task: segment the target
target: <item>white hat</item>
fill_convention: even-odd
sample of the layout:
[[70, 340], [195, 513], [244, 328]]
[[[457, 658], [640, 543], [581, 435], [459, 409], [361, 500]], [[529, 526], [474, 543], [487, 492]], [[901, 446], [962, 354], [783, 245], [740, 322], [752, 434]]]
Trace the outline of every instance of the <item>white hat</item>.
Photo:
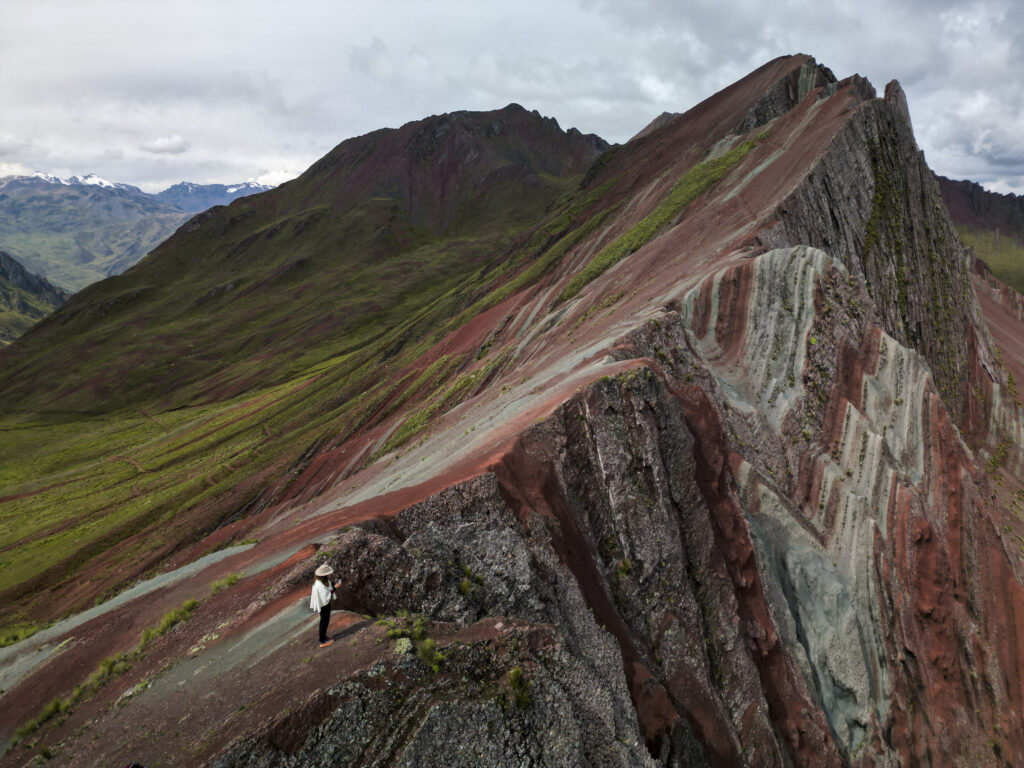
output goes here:
[[315, 575], [323, 577], [331, 575], [333, 572], [333, 568], [326, 563], [324, 563], [315, 570]]

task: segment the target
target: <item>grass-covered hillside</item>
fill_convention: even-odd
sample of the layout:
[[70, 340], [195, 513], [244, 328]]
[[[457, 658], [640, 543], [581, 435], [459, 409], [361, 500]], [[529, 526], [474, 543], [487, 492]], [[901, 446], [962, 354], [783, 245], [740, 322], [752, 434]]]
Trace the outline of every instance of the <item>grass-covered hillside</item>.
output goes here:
[[0, 347], [8, 344], [58, 307], [67, 297], [67, 293], [51, 284], [43, 278], [28, 271], [18, 261], [0, 250]]
[[448, 355], [420, 371], [411, 366], [443, 334], [543, 274], [568, 247], [569, 230], [587, 221], [591, 232], [602, 217], [588, 218], [597, 195], [580, 187], [583, 173], [606, 146], [514, 105], [498, 112], [447, 115], [346, 141], [294, 182], [197, 217], [135, 268], [79, 292], [58, 313], [0, 355], [0, 516], [0, 593], [6, 625], [33, 624], [41, 592], [74, 576], [77, 596], [101, 597], [109, 583], [123, 583], [218, 525], [269, 504], [287, 490], [290, 474], [312, 447], [343, 438], [409, 402], [449, 406], [472, 393], [487, 354]]
[[987, 263], [997, 277], [1020, 292], [1024, 292], [1024, 196], [991, 192], [975, 182], [964, 180], [955, 180], [936, 176], [943, 199], [963, 243], [974, 249], [975, 255]]

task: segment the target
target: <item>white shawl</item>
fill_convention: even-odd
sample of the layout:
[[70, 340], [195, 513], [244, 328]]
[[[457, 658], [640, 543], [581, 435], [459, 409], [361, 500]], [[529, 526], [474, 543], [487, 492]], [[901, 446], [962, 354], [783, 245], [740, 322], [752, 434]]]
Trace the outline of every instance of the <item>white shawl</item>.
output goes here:
[[317, 578], [313, 584], [310, 605], [311, 610], [318, 612], [325, 606], [330, 604], [333, 596], [333, 590]]

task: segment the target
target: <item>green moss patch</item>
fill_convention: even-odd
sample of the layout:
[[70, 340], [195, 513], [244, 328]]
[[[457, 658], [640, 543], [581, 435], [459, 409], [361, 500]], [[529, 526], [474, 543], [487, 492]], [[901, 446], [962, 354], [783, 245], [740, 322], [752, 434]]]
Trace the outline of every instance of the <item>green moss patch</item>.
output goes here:
[[673, 186], [666, 198], [651, 213], [596, 254], [568, 284], [559, 296], [559, 301], [565, 301], [577, 295], [583, 287], [655, 237], [662, 229], [684, 211], [699, 196], [708, 190], [739, 163], [765, 136], [763, 134], [754, 139], [749, 140], [717, 157], [706, 160], [689, 169]]

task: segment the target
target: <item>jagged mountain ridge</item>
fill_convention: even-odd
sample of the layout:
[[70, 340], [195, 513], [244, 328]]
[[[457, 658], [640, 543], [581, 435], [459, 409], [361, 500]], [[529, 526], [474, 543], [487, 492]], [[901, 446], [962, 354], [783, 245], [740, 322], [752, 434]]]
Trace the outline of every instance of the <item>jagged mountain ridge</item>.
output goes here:
[[[153, 645], [125, 675], [85, 699], [53, 738], [86, 724], [92, 759], [142, 758], [223, 765], [286, 765], [325, 760], [365, 765], [365, 755], [426, 765], [479, 760], [493, 764], [602, 762], [617, 765], [1013, 764], [1021, 754], [1021, 562], [1012, 540], [1022, 526], [1011, 510], [1020, 486], [1022, 414], [1008, 370], [1020, 364], [1013, 349], [997, 355], [988, 330], [995, 316], [938, 200], [938, 191], [913, 140], [903, 94], [891, 83], [882, 100], [858, 77], [839, 82], [807, 56], [776, 60], [682, 116], [601, 158], [567, 207], [528, 237], [536, 250], [427, 350], [398, 360], [368, 417], [311, 444], [282, 497], [208, 538], [205, 546], [256, 533], [259, 544], [93, 620], [71, 650], [11, 689], [65, 696], [68, 682], [53, 673], [65, 663], [87, 669], [126, 634], [232, 570], [248, 573], [237, 586], [204, 600], [195, 617]], [[422, 612], [447, 658], [403, 656], [354, 613], [339, 616], [342, 646], [303, 660], [313, 633], [298, 613], [312, 565], [327, 558], [343, 581], [343, 605], [352, 612]], [[183, 686], [211, 722], [233, 717], [230, 731], [116, 743], [113, 733], [177, 717]], [[517, 666], [532, 685], [524, 706], [509, 671]], [[8, 695], [0, 707], [0, 724], [22, 722]], [[82, 751], [65, 741], [61, 759], [82, 763]], [[116, 722], [101, 713], [129, 690]], [[440, 375], [453, 357], [461, 362], [455, 382]], [[63, 634], [37, 640], [51, 651]]]
[[1024, 197], [1012, 194], [1001, 194], [987, 191], [978, 183], [968, 180], [956, 180], [937, 175], [936, 177], [945, 203], [954, 222], [971, 226], [977, 229], [995, 230], [999, 229], [1005, 234], [1024, 240]]
[[989, 192], [975, 182], [964, 180], [957, 181], [937, 176], [944, 202], [962, 238], [1001, 280], [1020, 292], [1024, 290], [1024, 197]]
[[270, 189], [264, 185], [177, 185], [152, 196], [131, 185], [110, 182], [97, 176], [62, 178], [47, 174], [31, 176], [12, 176], [0, 178], [0, 246], [29, 267], [69, 291], [76, 291], [105, 277], [123, 272], [169, 236], [194, 213], [215, 205], [225, 205], [242, 196]]
[[0, 345], [6, 345], [22, 334], [27, 329], [58, 307], [68, 296], [67, 292], [52, 285], [43, 278], [27, 270], [19, 262], [0, 250]]

